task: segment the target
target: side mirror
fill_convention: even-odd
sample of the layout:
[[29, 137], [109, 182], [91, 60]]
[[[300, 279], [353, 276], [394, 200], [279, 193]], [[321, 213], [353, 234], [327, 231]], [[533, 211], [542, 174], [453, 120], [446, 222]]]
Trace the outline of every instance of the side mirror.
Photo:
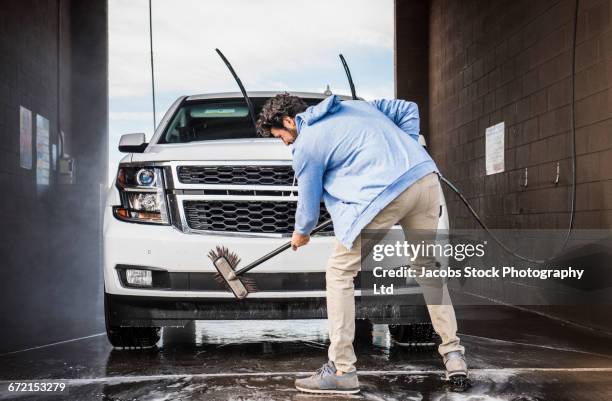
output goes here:
[[125, 134], [121, 136], [118, 148], [120, 152], [127, 153], [143, 153], [148, 145], [146, 141], [144, 133], [134, 133], [130, 134]]

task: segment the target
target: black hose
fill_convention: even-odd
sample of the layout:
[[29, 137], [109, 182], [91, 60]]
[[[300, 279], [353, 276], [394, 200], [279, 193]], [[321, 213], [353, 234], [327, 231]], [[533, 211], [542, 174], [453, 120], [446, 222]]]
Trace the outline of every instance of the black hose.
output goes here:
[[445, 183], [451, 190], [457, 194], [461, 201], [462, 201], [469, 211], [479, 224], [496, 243], [505, 251], [509, 253], [522, 260], [532, 263], [543, 263], [547, 260], [534, 259], [520, 255], [513, 251], [502, 242], [488, 227], [473, 208], [469, 202], [455, 185], [443, 176], [440, 174], [438, 174], [441, 181]]
[[576, 168], [576, 135], [575, 131], [576, 127], [575, 118], [575, 80], [576, 58], [577, 26], [579, 10], [579, 0], [576, 0], [573, 25], [572, 42], [571, 84], [571, 111], [570, 115], [571, 123], [571, 148], [572, 160], [571, 164], [572, 172], [572, 182], [571, 197], [570, 218], [567, 233], [562, 249], [565, 247], [569, 240], [574, 224], [575, 216], [576, 194], [577, 175]]

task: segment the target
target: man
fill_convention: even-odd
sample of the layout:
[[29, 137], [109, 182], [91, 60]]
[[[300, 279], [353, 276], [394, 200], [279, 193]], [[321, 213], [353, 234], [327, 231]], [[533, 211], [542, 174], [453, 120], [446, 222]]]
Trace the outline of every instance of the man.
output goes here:
[[[336, 245], [326, 269], [326, 291], [330, 344], [328, 353], [329, 361], [311, 377], [295, 380], [296, 389], [313, 393], [355, 393], [360, 390], [355, 367], [356, 358], [353, 347], [355, 324], [354, 279], [361, 267], [361, 230], [366, 229], [387, 230], [399, 223], [405, 230], [435, 230], [438, 224], [439, 212], [439, 184], [436, 165], [419, 142], [419, 116], [416, 104], [401, 100], [343, 101], [337, 96], [330, 96], [317, 105], [309, 107], [298, 97], [284, 93], [270, 99], [264, 106], [258, 120], [259, 135], [279, 138], [287, 145], [293, 145], [293, 166], [299, 185], [299, 192], [292, 246], [295, 251], [309, 242], [309, 234], [318, 221], [321, 197], [334, 222]], [[467, 377], [467, 369], [464, 358], [464, 349], [459, 343], [455, 314], [446, 287], [440, 280], [417, 280], [422, 288], [434, 329], [443, 340], [439, 348], [449, 377]], [[425, 266], [433, 261], [417, 258], [414, 264]]]

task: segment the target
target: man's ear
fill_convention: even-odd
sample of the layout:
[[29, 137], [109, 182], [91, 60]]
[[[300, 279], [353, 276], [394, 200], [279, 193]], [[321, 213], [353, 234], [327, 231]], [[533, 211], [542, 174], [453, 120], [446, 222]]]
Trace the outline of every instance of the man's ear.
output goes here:
[[283, 117], [283, 125], [285, 129], [289, 129], [291, 130], [295, 129], [296, 125], [295, 123], [295, 119], [288, 116], [284, 116], [286, 117]]

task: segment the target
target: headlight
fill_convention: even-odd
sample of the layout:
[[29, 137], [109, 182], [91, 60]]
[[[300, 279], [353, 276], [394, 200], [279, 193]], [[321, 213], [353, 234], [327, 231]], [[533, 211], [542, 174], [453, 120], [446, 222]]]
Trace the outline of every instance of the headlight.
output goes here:
[[117, 206], [113, 208], [113, 215], [120, 220], [141, 223], [164, 224], [169, 224], [167, 208], [165, 200], [165, 195], [162, 170], [160, 168], [138, 167], [120, 167], [117, 174], [116, 185], [119, 191], [121, 200], [121, 206]]
[[130, 208], [130, 209], [135, 210], [142, 210], [148, 212], [160, 212], [160, 206], [163, 201], [161, 198], [160, 194], [154, 193], [128, 193], [127, 196]]
[[136, 269], [126, 269], [125, 274], [126, 272], [126, 280], [129, 285], [143, 287], [152, 287], [152, 273], [150, 270]]
[[154, 170], [150, 169], [143, 169], [139, 170], [136, 176], [137, 181], [139, 185], [144, 186], [151, 186], [155, 184], [156, 180], [156, 175]]

